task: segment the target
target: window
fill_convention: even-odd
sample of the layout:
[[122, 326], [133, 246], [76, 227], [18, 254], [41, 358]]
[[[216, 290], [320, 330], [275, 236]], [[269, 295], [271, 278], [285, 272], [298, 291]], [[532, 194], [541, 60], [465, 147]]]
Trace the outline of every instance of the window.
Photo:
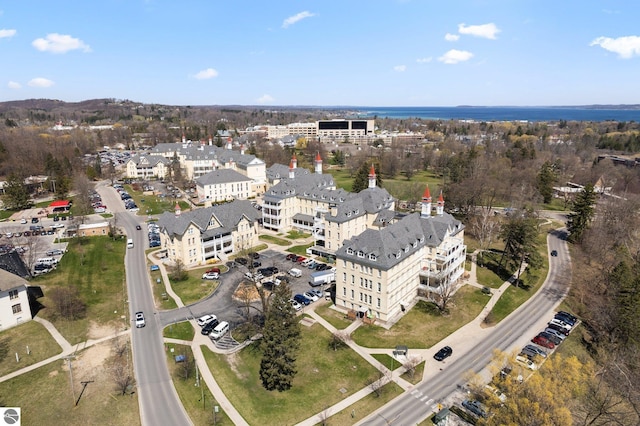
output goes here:
[[12, 306], [13, 314], [17, 314], [22, 312], [21, 305], [22, 304], [16, 304]]
[[346, 282], [347, 280], [347, 276], [346, 272], [344, 273], [343, 274], [343, 282]]
[[376, 283], [378, 284], [378, 290], [376, 291], [381, 292], [381, 284], [380, 282]]
[[353, 254], [353, 250], [352, 248], [348, 248], [347, 250], [347, 254], [351, 255]]
[[368, 260], [376, 261], [377, 259], [376, 255], [372, 254], [369, 254], [368, 258], [370, 259]]
[[359, 258], [364, 258], [365, 256], [364, 252], [363, 251], [359, 251], [357, 255], [358, 255]]
[[343, 287], [343, 296], [347, 297], [346, 296], [346, 289], [347, 288]]
[[379, 298], [377, 298], [377, 307], [380, 308], [381, 306], [381, 299]]
[[355, 276], [353, 275], [351, 275], [351, 283], [354, 284], [355, 282]]
[[354, 299], [354, 291], [352, 288], [351, 293], [351, 299]]
[[18, 290], [17, 290], [13, 289], [15, 290], [10, 290], [9, 293], [10, 299], [14, 299], [18, 298]]

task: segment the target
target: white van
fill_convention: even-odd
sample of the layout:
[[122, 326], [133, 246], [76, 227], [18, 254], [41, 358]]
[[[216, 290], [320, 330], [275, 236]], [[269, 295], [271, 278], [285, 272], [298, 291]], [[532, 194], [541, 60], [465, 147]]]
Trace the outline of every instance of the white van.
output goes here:
[[127, 242], [127, 248], [133, 248], [134, 246], [133, 239], [128, 239]]
[[213, 329], [209, 335], [209, 337], [213, 340], [217, 340], [224, 336], [229, 330], [229, 323], [226, 321], [222, 321]]
[[302, 273], [303, 272], [299, 269], [295, 268], [291, 268], [288, 272], [291, 276], [296, 277], [301, 277]]
[[36, 260], [36, 264], [42, 264], [51, 266], [54, 265], [58, 264], [58, 260], [52, 257], [47, 257], [43, 258], [40, 258]]
[[302, 262], [301, 261], [301, 266], [306, 267], [308, 267], [313, 261], [314, 263], [316, 262], [312, 259], [307, 259]]

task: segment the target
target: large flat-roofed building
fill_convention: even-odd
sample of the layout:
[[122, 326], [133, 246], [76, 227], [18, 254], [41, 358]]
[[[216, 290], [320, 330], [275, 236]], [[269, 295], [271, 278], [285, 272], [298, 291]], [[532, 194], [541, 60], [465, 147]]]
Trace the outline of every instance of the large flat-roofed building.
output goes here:
[[318, 129], [317, 134], [321, 140], [326, 138], [331, 139], [342, 139], [346, 138], [353, 139], [363, 139], [374, 135], [375, 129], [374, 119], [334, 119], [332, 120], [321, 120], [317, 122]]

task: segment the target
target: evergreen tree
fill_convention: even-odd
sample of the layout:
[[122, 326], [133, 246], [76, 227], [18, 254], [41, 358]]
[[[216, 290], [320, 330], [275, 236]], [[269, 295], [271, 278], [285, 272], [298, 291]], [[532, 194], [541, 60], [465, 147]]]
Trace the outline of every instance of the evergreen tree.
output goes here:
[[593, 217], [595, 212], [594, 205], [596, 199], [596, 195], [592, 184], [587, 184], [582, 191], [578, 193], [573, 203], [573, 212], [568, 215], [567, 227], [569, 234], [568, 240], [575, 243], [582, 241], [582, 238]]
[[505, 243], [505, 248], [499, 266], [502, 267], [502, 262], [505, 257], [514, 264], [518, 272], [517, 278], [519, 281], [522, 264], [526, 261], [530, 268], [536, 269], [541, 266], [542, 260], [538, 251], [537, 238], [538, 234], [537, 219], [529, 213], [525, 215], [515, 215], [510, 217], [502, 226], [500, 235]]
[[[357, 193], [367, 188], [368, 188], [368, 178], [372, 162], [363, 162], [355, 174], [352, 186], [352, 192]], [[374, 164], [374, 169], [376, 172], [376, 187], [382, 187], [382, 181], [379, 170], [380, 169], [379, 164]]]
[[31, 207], [31, 202], [29, 194], [22, 178], [16, 174], [12, 174], [8, 178], [5, 184], [4, 189], [5, 195], [4, 193], [3, 199], [7, 208], [13, 210], [20, 210]]
[[286, 282], [282, 282], [279, 286], [275, 287], [270, 308], [265, 322], [263, 336], [261, 343], [262, 357], [260, 368], [260, 376], [263, 386], [268, 390], [284, 391], [290, 389], [297, 371], [295, 363], [299, 346], [300, 329], [295, 312], [289, 300], [291, 296], [291, 291]]
[[536, 183], [537, 188], [539, 192], [543, 198], [543, 203], [548, 204], [552, 202], [553, 196], [553, 186], [557, 180], [554, 164], [548, 161], [546, 161], [542, 166], [537, 176]]

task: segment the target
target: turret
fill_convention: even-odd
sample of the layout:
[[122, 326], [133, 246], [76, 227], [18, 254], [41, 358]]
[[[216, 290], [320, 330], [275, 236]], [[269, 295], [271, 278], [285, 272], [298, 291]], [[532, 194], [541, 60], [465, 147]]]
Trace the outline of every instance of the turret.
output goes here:
[[431, 197], [428, 185], [427, 186], [422, 197], [422, 204], [421, 217], [430, 217], [431, 213], [432, 197]]
[[441, 190], [440, 193], [437, 203], [437, 206], [436, 211], [437, 215], [442, 216], [444, 212], [444, 200], [443, 195]]
[[318, 151], [315, 158], [315, 173], [318, 174], [322, 174], [322, 159]]
[[369, 185], [368, 183], [368, 188], [375, 188], [376, 186], [376, 174], [375, 169], [373, 164], [372, 163], [368, 177]]

